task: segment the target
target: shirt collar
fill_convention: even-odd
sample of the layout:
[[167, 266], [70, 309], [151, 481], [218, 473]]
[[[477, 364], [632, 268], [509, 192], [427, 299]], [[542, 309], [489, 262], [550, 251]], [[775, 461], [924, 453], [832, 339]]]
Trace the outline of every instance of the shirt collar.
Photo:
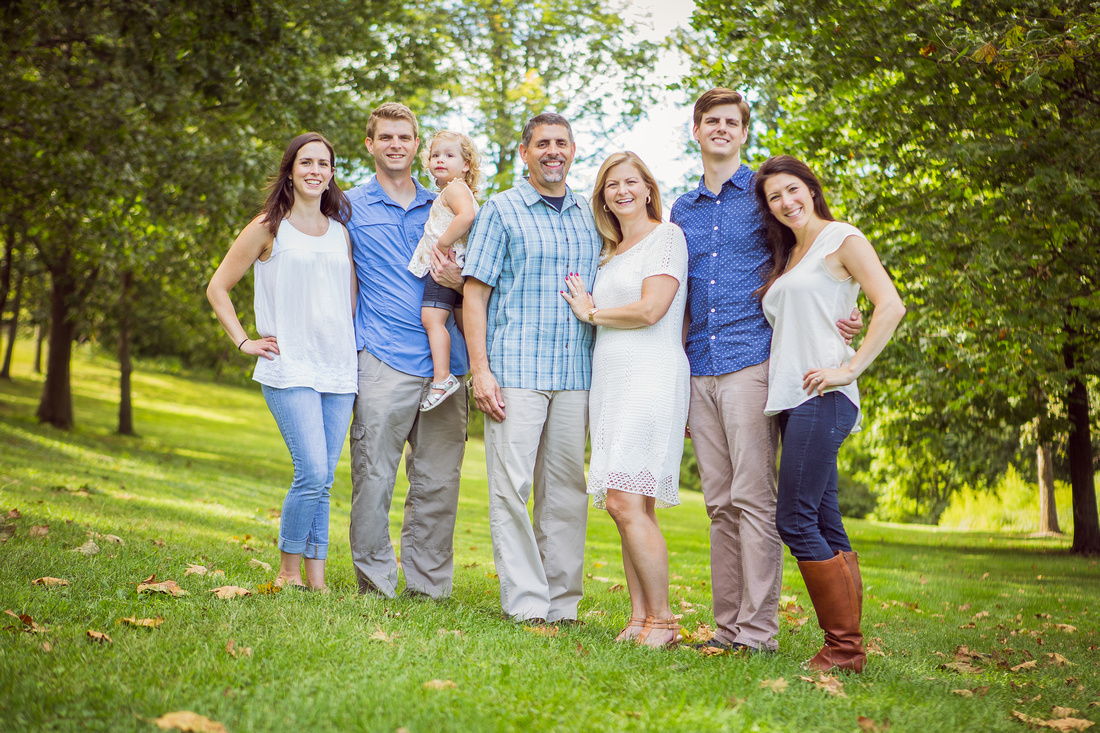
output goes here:
[[[727, 185], [732, 185], [743, 191], [748, 190], [750, 186], [754, 172], [746, 164], [742, 163], [739, 167], [723, 185], [723, 191]], [[705, 176], [700, 176], [699, 182], [697, 188], [688, 193], [693, 197], [691, 202], [696, 202], [700, 197], [716, 198], [715, 194], [708, 189], [705, 184]]]
[[[363, 197], [366, 203], [376, 203], [380, 202], [401, 208], [382, 188], [375, 174], [363, 188]], [[416, 191], [416, 195], [408, 210], [416, 208], [424, 204], [433, 202], [438, 195], [424, 188], [417, 179], [412, 178]]]
[[[529, 181], [529, 180], [523, 177], [514, 187], [519, 193], [524, 203], [530, 207], [543, 200], [542, 196]], [[573, 205], [580, 206], [571, 188], [570, 189], [567, 184], [565, 196], [562, 206], [562, 212], [568, 207]]]

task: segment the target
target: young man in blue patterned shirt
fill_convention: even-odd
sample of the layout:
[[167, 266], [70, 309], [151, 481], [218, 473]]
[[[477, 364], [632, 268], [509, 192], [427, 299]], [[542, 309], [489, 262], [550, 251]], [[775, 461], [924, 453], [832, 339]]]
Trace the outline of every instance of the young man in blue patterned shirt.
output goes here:
[[[747, 141], [751, 109], [738, 92], [717, 87], [702, 94], [695, 103], [692, 132], [701, 149], [704, 175], [696, 189], [678, 198], [671, 211], [671, 221], [684, 229], [689, 251], [686, 351], [692, 368], [689, 427], [711, 526], [711, 569], [716, 635], [703, 645], [721, 649], [776, 650], [783, 550], [775, 525], [777, 488], [776, 457], [779, 435], [776, 420], [763, 414], [767, 396], [771, 331], [755, 293], [762, 283], [771, 258], [765, 242], [764, 223], [754, 198], [754, 171], [741, 162], [740, 150]], [[837, 324], [846, 335], [857, 333], [862, 324]]]
[[[569, 122], [557, 114], [545, 113], [532, 118], [525, 126], [519, 152], [530, 174], [512, 189], [493, 196], [481, 209], [470, 233], [464, 271], [464, 323], [471, 362], [473, 397], [486, 416], [485, 437], [490, 503], [490, 523], [502, 608], [516, 622], [575, 621], [583, 589], [583, 560], [587, 515], [584, 463], [594, 329], [572, 317], [567, 303], [559, 294], [569, 273], [580, 273], [585, 283], [594, 281], [601, 243], [589, 205], [566, 185], [565, 179], [576, 150]], [[527, 502], [534, 493], [533, 523], [527, 517]]]

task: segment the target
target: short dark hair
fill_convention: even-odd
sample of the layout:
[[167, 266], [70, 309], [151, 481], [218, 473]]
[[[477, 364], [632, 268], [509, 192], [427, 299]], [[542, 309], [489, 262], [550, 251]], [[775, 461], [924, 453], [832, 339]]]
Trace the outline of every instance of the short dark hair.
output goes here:
[[559, 114], [551, 112], [545, 112], [531, 118], [525, 125], [522, 132], [521, 143], [525, 147], [529, 146], [535, 127], [542, 125], [556, 125], [566, 127], [569, 137], [570, 143], [574, 142], [571, 126], [567, 119]]
[[696, 101], [694, 106], [693, 125], [698, 126], [706, 112], [717, 106], [728, 104], [737, 104], [741, 113], [742, 126], [747, 129], [749, 124], [751, 114], [749, 105], [740, 93], [728, 88], [717, 87], [704, 92]]

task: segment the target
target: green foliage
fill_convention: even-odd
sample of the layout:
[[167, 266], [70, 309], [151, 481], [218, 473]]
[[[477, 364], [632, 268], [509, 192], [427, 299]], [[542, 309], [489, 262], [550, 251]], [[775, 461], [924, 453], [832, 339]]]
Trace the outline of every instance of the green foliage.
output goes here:
[[[939, 526], [968, 531], [982, 531], [1035, 532], [1039, 530], [1038, 491], [1037, 484], [1025, 481], [1011, 465], [995, 486], [983, 491], [966, 487], [952, 495], [948, 506], [939, 519]], [[1058, 511], [1059, 526], [1064, 533], [1071, 533], [1073, 527], [1070, 488], [1065, 482], [1055, 482], [1055, 501]]]

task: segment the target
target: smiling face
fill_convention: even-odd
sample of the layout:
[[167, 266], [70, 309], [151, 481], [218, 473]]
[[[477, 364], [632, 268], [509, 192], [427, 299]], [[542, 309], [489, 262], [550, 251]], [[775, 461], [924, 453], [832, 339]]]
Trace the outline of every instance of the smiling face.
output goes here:
[[469, 165], [464, 158], [460, 144], [457, 140], [444, 139], [435, 141], [432, 145], [428, 160], [428, 167], [431, 174], [440, 188], [456, 178], [461, 178], [469, 169]]
[[520, 145], [519, 152], [529, 171], [529, 181], [541, 194], [553, 196], [565, 195], [565, 179], [575, 154], [575, 145], [570, 138], [569, 130], [565, 126], [548, 124], [536, 126], [532, 132], [530, 145]]
[[727, 160], [739, 157], [741, 147], [747, 141], [748, 131], [744, 123], [739, 105], [731, 103], [714, 106], [703, 113], [699, 123], [692, 128], [693, 137], [699, 144], [704, 158], [710, 158], [716, 160]]
[[805, 182], [796, 176], [786, 173], [779, 173], [769, 177], [764, 183], [764, 193], [770, 212], [777, 220], [795, 231], [803, 228], [818, 217], [814, 209], [814, 197]]
[[291, 179], [296, 197], [311, 198], [320, 198], [333, 176], [333, 163], [327, 146], [318, 141], [312, 141], [301, 147], [297, 152], [291, 172]]
[[408, 120], [381, 118], [377, 121], [372, 137], [365, 140], [367, 149], [375, 158], [376, 170], [394, 175], [408, 175], [411, 171], [415, 153], [419, 145], [419, 141], [412, 124]]
[[638, 217], [647, 217], [646, 203], [652, 192], [637, 167], [630, 163], [623, 162], [608, 170], [602, 190], [604, 202], [610, 211], [620, 222]]

